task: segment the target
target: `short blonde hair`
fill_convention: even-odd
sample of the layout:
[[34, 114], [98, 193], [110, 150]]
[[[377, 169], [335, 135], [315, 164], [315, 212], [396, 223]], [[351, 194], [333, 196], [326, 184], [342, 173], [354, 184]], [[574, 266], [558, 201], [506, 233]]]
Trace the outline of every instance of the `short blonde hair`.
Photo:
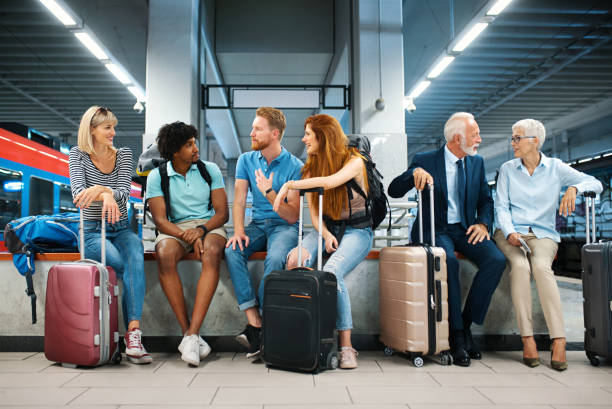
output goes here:
[[279, 140], [282, 140], [286, 126], [286, 119], [284, 113], [280, 110], [275, 108], [267, 107], [261, 107], [256, 110], [256, 115], [265, 118], [268, 122], [270, 128], [279, 130]]
[[81, 119], [78, 134], [78, 148], [82, 151], [88, 154], [94, 154], [94, 147], [91, 129], [103, 123], [109, 122], [114, 126], [116, 126], [118, 122], [116, 117], [110, 109], [99, 106], [92, 106], [86, 110]]
[[522, 129], [526, 136], [534, 136], [538, 138], [538, 150], [540, 150], [543, 145], [545, 141], [546, 135], [546, 131], [543, 123], [537, 120], [533, 119], [523, 119], [516, 122], [512, 127], [513, 132], [518, 128]]

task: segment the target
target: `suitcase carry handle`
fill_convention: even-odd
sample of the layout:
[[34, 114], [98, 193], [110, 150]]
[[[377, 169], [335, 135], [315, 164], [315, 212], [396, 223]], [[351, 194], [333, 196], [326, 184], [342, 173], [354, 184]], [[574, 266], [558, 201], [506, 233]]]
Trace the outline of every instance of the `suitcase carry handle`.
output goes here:
[[[430, 219], [431, 241], [431, 246], [435, 248], [435, 228], [434, 205], [434, 184], [428, 184], [429, 189], [430, 205]], [[424, 245], [423, 232], [422, 209], [422, 192], [419, 190], [417, 190], [418, 194], [418, 207], [419, 235], [420, 243]]]
[[[79, 208], [79, 229], [80, 251], [80, 256], [81, 260], [85, 260], [85, 250], [84, 227], [83, 210]], [[106, 267], [105, 240], [106, 242], [106, 231], [104, 214], [102, 214], [101, 223], [101, 264]]]
[[[592, 191], [584, 191], [583, 194], [585, 202], [585, 214], [586, 236], [586, 244], [592, 243], [596, 242], [596, 226], [595, 201], [596, 193]], [[592, 240], [590, 234], [590, 227], [589, 225], [591, 222], [589, 215], [589, 207], [591, 208], [592, 220]]]
[[322, 270], [322, 232], [321, 234], [322, 226], [322, 210], [324, 189], [321, 186], [316, 188], [304, 189], [299, 189], [300, 201], [298, 243], [298, 267], [302, 267], [302, 256], [303, 222], [303, 206], [304, 194], [307, 192], [315, 192], [319, 193], [319, 206], [318, 227], [319, 225], [318, 234], [318, 247], [317, 268], [318, 272]]

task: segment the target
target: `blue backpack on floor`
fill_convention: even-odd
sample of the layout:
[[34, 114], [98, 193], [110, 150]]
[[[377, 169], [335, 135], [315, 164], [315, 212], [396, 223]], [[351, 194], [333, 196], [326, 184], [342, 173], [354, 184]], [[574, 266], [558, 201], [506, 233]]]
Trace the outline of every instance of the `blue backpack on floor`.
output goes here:
[[31, 298], [32, 310], [32, 324], [36, 323], [36, 295], [33, 287], [32, 276], [35, 272], [34, 258], [36, 253], [55, 252], [73, 252], [78, 251], [78, 245], [79, 213], [61, 213], [53, 215], [29, 216], [14, 220], [8, 223], [5, 228], [4, 236], [6, 248], [13, 254], [13, 262], [18, 272], [26, 278], [27, 286], [26, 294]]

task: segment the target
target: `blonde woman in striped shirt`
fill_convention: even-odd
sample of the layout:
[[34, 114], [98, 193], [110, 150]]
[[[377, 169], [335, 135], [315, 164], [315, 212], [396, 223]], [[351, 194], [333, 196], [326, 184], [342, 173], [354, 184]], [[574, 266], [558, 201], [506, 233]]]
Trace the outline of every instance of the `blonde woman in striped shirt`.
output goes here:
[[106, 263], [113, 268], [124, 285], [122, 300], [124, 324], [128, 327], [125, 335], [126, 353], [129, 362], [140, 364], [152, 363], [152, 359], [142, 345], [140, 325], [145, 291], [144, 256], [142, 241], [130, 228], [127, 216], [127, 205], [130, 195], [133, 164], [131, 151], [127, 148], [114, 148], [113, 143], [118, 118], [107, 108], [92, 105], [84, 114], [81, 120], [78, 136], [78, 146], [71, 149], [69, 157], [70, 180], [74, 204], [83, 211], [85, 242], [85, 258], [100, 260], [101, 248], [101, 223], [106, 223]]

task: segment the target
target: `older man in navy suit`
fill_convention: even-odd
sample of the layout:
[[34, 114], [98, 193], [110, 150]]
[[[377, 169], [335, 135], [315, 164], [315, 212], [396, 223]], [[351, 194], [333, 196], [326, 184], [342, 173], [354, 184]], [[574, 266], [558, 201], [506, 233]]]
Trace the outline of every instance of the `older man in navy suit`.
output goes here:
[[[490, 238], [489, 231], [494, 219], [493, 213], [494, 205], [485, 177], [483, 158], [476, 155], [481, 139], [478, 126], [472, 114], [460, 112], [452, 115], [445, 124], [444, 133], [447, 142], [442, 149], [416, 154], [408, 170], [393, 180], [388, 189], [389, 196], [396, 198], [401, 197], [414, 187], [422, 191], [427, 184], [434, 184], [434, 195], [436, 244], [446, 251], [449, 295], [449, 322], [451, 330], [451, 351], [454, 363], [463, 366], [470, 366], [470, 359], [481, 359], [480, 352], [473, 342], [470, 327], [472, 323], [482, 324], [494, 292], [502, 275], [506, 262], [505, 257]], [[473, 281], [462, 313], [461, 308], [461, 287], [458, 274], [459, 268], [455, 249], [477, 264], [479, 269]], [[423, 220], [429, 220], [429, 195], [423, 195]], [[425, 223], [424, 230], [425, 242], [431, 242], [430, 227]], [[418, 226], [412, 228], [412, 242], [418, 242]]]

